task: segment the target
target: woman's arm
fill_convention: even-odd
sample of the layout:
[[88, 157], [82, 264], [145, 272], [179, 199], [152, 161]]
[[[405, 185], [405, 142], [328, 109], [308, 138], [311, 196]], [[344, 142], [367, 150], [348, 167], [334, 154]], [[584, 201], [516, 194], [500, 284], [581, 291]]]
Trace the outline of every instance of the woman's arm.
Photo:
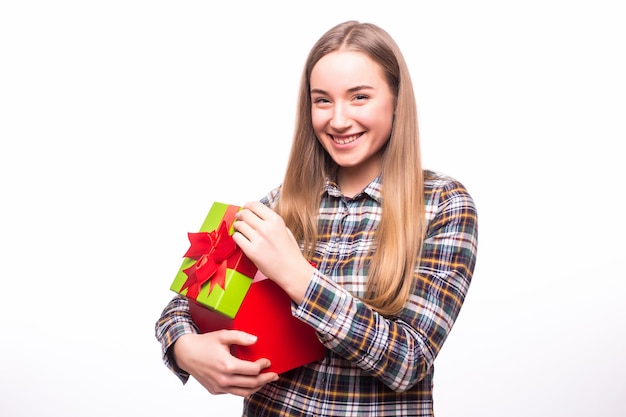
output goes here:
[[477, 215], [473, 201], [463, 186], [458, 183], [448, 181], [437, 192], [419, 266], [416, 266], [414, 291], [401, 314], [392, 318], [385, 318], [355, 298], [342, 287], [316, 271], [308, 287], [303, 301], [296, 310], [295, 314], [318, 331], [325, 346], [341, 356], [351, 361], [396, 391], [407, 390], [421, 379], [429, 369], [447, 337], [459, 313], [470, 284], [476, 259], [477, 241]]
[[231, 355], [230, 348], [231, 344], [250, 345], [256, 342], [255, 336], [237, 330], [222, 330], [201, 334], [191, 319], [188, 302], [184, 297], [176, 296], [166, 307], [155, 326], [155, 334], [162, 346], [164, 362], [185, 384], [191, 374], [210, 394], [219, 394], [228, 393], [240, 396], [248, 396], [259, 390], [262, 386], [278, 378], [277, 374], [270, 372], [262, 373], [261, 371], [270, 365], [269, 360], [262, 358], [253, 362], [241, 360]]
[[167, 304], [155, 325], [155, 336], [161, 345], [162, 351], [162, 358], [165, 365], [180, 378], [183, 383], [186, 383], [189, 377], [188, 373], [180, 369], [173, 358], [173, 345], [183, 334], [197, 334], [199, 332], [192, 320], [189, 311], [188, 301], [183, 297], [177, 295]]

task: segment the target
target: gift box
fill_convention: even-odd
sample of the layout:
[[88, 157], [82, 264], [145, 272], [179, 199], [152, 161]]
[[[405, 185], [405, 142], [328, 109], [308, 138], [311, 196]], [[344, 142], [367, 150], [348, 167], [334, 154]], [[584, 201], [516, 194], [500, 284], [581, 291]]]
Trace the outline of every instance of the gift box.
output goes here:
[[189, 233], [190, 247], [170, 289], [188, 298], [191, 318], [202, 333], [225, 329], [240, 330], [257, 336], [257, 342], [251, 346], [231, 345], [231, 354], [243, 360], [254, 361], [261, 358], [268, 358], [272, 365], [262, 371], [281, 373], [322, 358], [326, 353], [313, 328], [293, 316], [291, 312], [291, 299], [280, 287], [261, 273], [252, 262], [236, 245], [232, 239], [234, 216], [242, 207], [215, 202], [212, 206], [198, 233]]
[[249, 346], [231, 345], [231, 353], [240, 359], [252, 361], [262, 358], [270, 359], [271, 365], [262, 372], [275, 372], [280, 374], [306, 364], [323, 358], [326, 350], [317, 337], [315, 330], [310, 326], [293, 316], [291, 312], [291, 299], [277, 284], [266, 278], [259, 272], [252, 283], [238, 312], [232, 319], [205, 307], [196, 302], [190, 301], [189, 306], [192, 319], [202, 333], [223, 329], [232, 329], [239, 330], [258, 336], [255, 344]]
[[190, 249], [184, 254], [185, 258], [172, 284], [170, 289], [206, 307], [210, 308], [227, 316], [233, 318], [239, 309], [257, 271], [256, 266], [237, 246], [232, 238], [234, 217], [242, 207], [215, 202], [210, 209], [198, 233], [189, 233]]

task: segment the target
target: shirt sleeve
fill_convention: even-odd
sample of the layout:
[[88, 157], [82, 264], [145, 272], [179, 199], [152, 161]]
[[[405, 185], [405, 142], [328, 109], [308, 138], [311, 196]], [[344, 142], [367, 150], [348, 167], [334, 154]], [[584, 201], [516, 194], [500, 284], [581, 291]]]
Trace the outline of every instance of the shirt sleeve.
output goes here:
[[162, 358], [165, 365], [180, 378], [184, 385], [189, 380], [189, 374], [178, 367], [172, 356], [172, 347], [176, 340], [181, 336], [188, 333], [200, 333], [193, 322], [190, 315], [188, 302], [184, 297], [177, 295], [169, 302], [162, 312], [161, 316], [155, 325], [155, 336], [160, 343], [162, 348]]
[[318, 332], [321, 341], [329, 349], [363, 369], [397, 392], [402, 392], [412, 387], [426, 375], [447, 337], [458, 315], [468, 290], [476, 261], [477, 241], [477, 214], [473, 200], [461, 183], [449, 181], [442, 184], [434, 203], [436, 209], [429, 223], [419, 264], [415, 269], [415, 288], [403, 310], [398, 316], [390, 318], [384, 317], [354, 297], [338, 284], [316, 271], [307, 289], [303, 302], [294, 308], [294, 315], [313, 326]]

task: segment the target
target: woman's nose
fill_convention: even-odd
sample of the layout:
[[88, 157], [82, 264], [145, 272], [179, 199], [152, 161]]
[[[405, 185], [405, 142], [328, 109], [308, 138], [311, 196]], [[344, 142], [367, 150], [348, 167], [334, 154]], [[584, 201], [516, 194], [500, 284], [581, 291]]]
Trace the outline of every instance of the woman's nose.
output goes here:
[[351, 126], [351, 120], [347, 111], [344, 107], [340, 105], [336, 105], [333, 110], [332, 116], [329, 123], [332, 128], [338, 130], [344, 130]]

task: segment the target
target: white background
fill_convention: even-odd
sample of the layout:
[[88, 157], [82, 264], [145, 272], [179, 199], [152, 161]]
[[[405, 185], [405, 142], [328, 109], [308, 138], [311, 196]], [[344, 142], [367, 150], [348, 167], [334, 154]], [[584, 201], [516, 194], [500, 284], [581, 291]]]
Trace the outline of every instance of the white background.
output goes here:
[[162, 365], [153, 325], [173, 293], [168, 289], [188, 246], [186, 232], [197, 230], [213, 200], [237, 204], [258, 199], [281, 181], [291, 140], [299, 78], [308, 51], [318, 37], [337, 22], [354, 19], [380, 24], [397, 40], [411, 68], [417, 96], [425, 165], [460, 179], [474, 196], [480, 215], [479, 255], [474, 280], [459, 320], [436, 362], [435, 409], [438, 416], [622, 416], [626, 414], [625, 255], [623, 142], [626, 138], [625, 18], [616, 1], [317, 1], [313, 2], [105, 1], [13, 1], [0, 2], [0, 218], [2, 301], [0, 308], [0, 416], [105, 416], [240, 415], [240, 398], [210, 395], [193, 380], [185, 386]]

